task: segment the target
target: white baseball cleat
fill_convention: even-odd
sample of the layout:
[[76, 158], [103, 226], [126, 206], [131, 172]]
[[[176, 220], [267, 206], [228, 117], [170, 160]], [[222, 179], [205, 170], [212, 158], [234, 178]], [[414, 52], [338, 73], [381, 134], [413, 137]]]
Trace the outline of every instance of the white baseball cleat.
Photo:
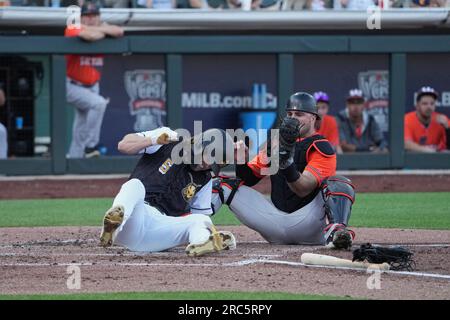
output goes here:
[[186, 252], [188, 256], [195, 257], [204, 255], [209, 253], [218, 252], [224, 250], [232, 250], [236, 249], [236, 241], [234, 236], [231, 232], [227, 231], [216, 231], [215, 228], [207, 241], [201, 244], [189, 244], [186, 248]]
[[109, 209], [105, 214], [103, 221], [103, 226], [102, 231], [100, 237], [100, 244], [104, 247], [112, 246], [113, 242], [114, 233], [117, 229], [122, 223], [123, 221], [125, 211], [123, 206], [119, 205], [120, 206], [115, 206]]

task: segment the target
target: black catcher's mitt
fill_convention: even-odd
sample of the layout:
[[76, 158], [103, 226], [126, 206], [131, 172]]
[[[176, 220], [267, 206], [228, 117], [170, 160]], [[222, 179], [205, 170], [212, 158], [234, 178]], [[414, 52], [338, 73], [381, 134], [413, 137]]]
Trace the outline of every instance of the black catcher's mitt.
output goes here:
[[366, 260], [370, 263], [387, 263], [391, 266], [391, 270], [404, 270], [411, 271], [415, 268], [415, 263], [412, 258], [413, 254], [412, 252], [405, 248], [397, 246], [398, 247], [390, 247], [374, 246], [369, 243], [360, 246], [360, 248], [353, 251], [353, 261], [362, 261]]
[[279, 139], [280, 143], [279, 148], [280, 164], [280, 168], [283, 169], [290, 165], [293, 161], [293, 153], [296, 141], [300, 135], [301, 123], [297, 119], [289, 117], [284, 117], [279, 127]]

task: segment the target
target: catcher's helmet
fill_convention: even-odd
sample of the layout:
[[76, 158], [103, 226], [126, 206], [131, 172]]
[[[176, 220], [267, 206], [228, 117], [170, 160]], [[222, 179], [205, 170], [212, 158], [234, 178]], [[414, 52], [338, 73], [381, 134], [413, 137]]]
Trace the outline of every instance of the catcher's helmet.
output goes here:
[[300, 111], [310, 113], [316, 115], [318, 119], [322, 119], [318, 113], [317, 105], [316, 101], [313, 96], [305, 92], [297, 92], [290, 96], [290, 97], [286, 105], [286, 111]]
[[[228, 165], [227, 159], [233, 160], [234, 154], [234, 142], [232, 137], [224, 130], [215, 128], [204, 131], [200, 135], [193, 137], [191, 141], [192, 145], [192, 154], [194, 159], [200, 155], [206, 163], [211, 165], [211, 169], [216, 177], [217, 176], [221, 168]], [[205, 153], [205, 148], [214, 143], [210, 150], [210, 154]]]

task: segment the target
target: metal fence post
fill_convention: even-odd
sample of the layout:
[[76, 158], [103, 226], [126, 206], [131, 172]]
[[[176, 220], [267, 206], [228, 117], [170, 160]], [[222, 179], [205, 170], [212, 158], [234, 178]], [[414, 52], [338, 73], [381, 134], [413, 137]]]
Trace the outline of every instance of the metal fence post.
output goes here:
[[50, 93], [50, 100], [51, 106], [50, 110], [51, 136], [51, 146], [52, 168], [53, 174], [64, 174], [66, 171], [66, 108], [66, 76], [66, 63], [64, 55], [51, 55], [51, 62]]
[[389, 105], [389, 140], [390, 150], [391, 168], [403, 168], [405, 160], [404, 141], [404, 120], [406, 97], [406, 54], [402, 53], [394, 53], [390, 55], [389, 91], [390, 102]]
[[278, 115], [280, 116], [284, 111], [283, 107], [285, 103], [293, 92], [294, 84], [294, 76], [293, 72], [294, 68], [294, 54], [278, 54], [278, 70], [277, 74], [278, 88]]
[[182, 56], [178, 54], [166, 54], [167, 88], [167, 118], [168, 126], [174, 129], [181, 128], [183, 125], [181, 100], [182, 92]]

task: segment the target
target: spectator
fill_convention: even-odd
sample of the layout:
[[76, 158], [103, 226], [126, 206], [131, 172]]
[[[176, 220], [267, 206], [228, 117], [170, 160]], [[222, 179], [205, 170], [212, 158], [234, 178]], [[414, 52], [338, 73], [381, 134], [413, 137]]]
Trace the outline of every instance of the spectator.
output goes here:
[[435, 113], [436, 101], [438, 97], [438, 93], [431, 87], [422, 87], [417, 94], [416, 101], [416, 110], [406, 114], [404, 120], [404, 129], [405, 149], [409, 151], [432, 153], [432, 152], [443, 151], [447, 148], [446, 141], [446, 132], [444, 120], [439, 114]]
[[420, 8], [439, 7], [446, 7], [446, 0], [407, 0], [408, 3], [410, 8]]
[[282, 4], [281, 5], [281, 10], [286, 11], [294, 11], [307, 10], [311, 9], [312, 3], [313, 0], [283, 0]]
[[372, 6], [376, 6], [373, 0], [334, 0], [334, 9], [356, 10], [365, 11], [366, 11], [368, 7]]
[[137, 0], [137, 3], [139, 7], [157, 9], [172, 9], [176, 8], [176, 0]]
[[[213, 9], [236, 9], [243, 8], [242, 2], [245, 0], [207, 0], [208, 6]], [[259, 9], [261, 4], [261, 0], [251, 0], [251, 7], [250, 5], [251, 10], [255, 10]], [[270, 4], [270, 2], [267, 3]], [[267, 8], [269, 7], [268, 5]]]
[[351, 89], [346, 100], [346, 109], [341, 111], [337, 116], [340, 135], [340, 139], [342, 150], [345, 152], [358, 152], [362, 151], [379, 152], [383, 152], [387, 151], [386, 146], [387, 145], [379, 126], [373, 116], [368, 114], [364, 109], [365, 107], [365, 100], [361, 90], [357, 89]]
[[129, 8], [130, 6], [130, 1], [128, 0], [103, 0], [103, 7], [110, 8]]
[[281, 0], [261, 0], [259, 6], [260, 7], [255, 9], [258, 9], [268, 11], [278, 11], [280, 10], [281, 2], [282, 4]]
[[176, 3], [176, 8], [183, 9], [199, 9], [206, 8], [208, 7], [206, 1], [207, 0], [177, 0]]
[[[6, 159], [7, 157], [8, 149], [7, 130], [5, 126], [1, 123], [0, 124], [0, 159]], [[4, 107], [6, 101], [4, 89], [3, 91], [3, 84], [0, 79], [0, 107]]]
[[[66, 84], [67, 92], [67, 101], [75, 106], [75, 116], [73, 126], [72, 140], [69, 151], [69, 157], [74, 158], [91, 157], [100, 155], [99, 146], [100, 131], [105, 110], [109, 100], [102, 97], [99, 93], [100, 72], [97, 68], [103, 66], [103, 55], [67, 55], [67, 80]], [[93, 3], [87, 2], [81, 9], [81, 26], [77, 28], [75, 25], [67, 26], [64, 36], [73, 37], [77, 36], [83, 40], [92, 42], [100, 40], [107, 36], [116, 37], [121, 37], [123, 34], [123, 29], [119, 27], [100, 22], [101, 21], [99, 8]]]
[[87, 1], [83, 0], [62, 0], [61, 3], [61, 7], [68, 7], [74, 5], [81, 7], [83, 6], [83, 4]]
[[[243, 10], [243, 2], [247, 0], [228, 0], [228, 2], [230, 9], [235, 9], [242, 8]], [[261, 0], [251, 0], [250, 10], [255, 10], [259, 9], [261, 2]]]
[[311, 5], [311, 10], [319, 11], [320, 10], [333, 9], [333, 0], [312, 0]]
[[433, 112], [433, 117], [435, 117], [436, 121], [443, 126], [446, 132], [446, 137], [447, 149], [450, 150], [450, 120], [445, 114], [441, 114], [436, 112], [434, 114]]
[[314, 92], [314, 98], [316, 99], [318, 110], [318, 112], [321, 117], [321, 121], [317, 122], [318, 126], [317, 133], [325, 137], [330, 143], [333, 147], [337, 153], [342, 154], [342, 149], [339, 143], [339, 132], [336, 120], [333, 116], [327, 114], [329, 110], [329, 98], [326, 92]]

